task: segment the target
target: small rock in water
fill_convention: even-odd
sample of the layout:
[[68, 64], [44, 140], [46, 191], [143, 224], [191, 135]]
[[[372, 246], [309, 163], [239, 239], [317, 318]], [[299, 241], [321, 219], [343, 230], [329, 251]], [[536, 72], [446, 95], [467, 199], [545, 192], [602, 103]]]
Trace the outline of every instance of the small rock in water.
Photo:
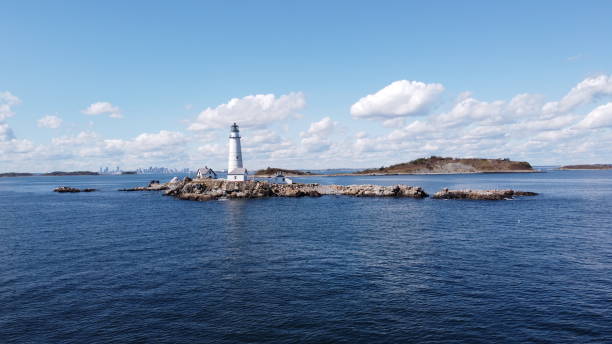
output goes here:
[[59, 187], [58, 187], [53, 190], [54, 192], [63, 193], [69, 193], [88, 192], [93, 192], [98, 190], [91, 188], [79, 189], [65, 186], [61, 186]]

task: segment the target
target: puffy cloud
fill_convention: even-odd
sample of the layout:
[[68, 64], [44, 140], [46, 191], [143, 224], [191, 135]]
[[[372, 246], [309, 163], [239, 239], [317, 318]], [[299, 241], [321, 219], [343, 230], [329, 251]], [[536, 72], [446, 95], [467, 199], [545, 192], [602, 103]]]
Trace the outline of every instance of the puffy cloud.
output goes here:
[[5, 123], [0, 123], [0, 141], [7, 141], [11, 140], [15, 138], [14, 134], [11, 128]]
[[354, 118], [378, 118], [401, 117], [425, 114], [431, 105], [444, 90], [443, 85], [435, 83], [429, 84], [417, 81], [400, 80], [394, 82], [375, 93], [365, 96], [351, 106], [350, 111]]
[[131, 140], [111, 139], [104, 140], [107, 148], [114, 150], [123, 151], [127, 153], [142, 152], [165, 151], [174, 149], [180, 145], [184, 145], [187, 143], [187, 139], [185, 135], [179, 132], [162, 130], [158, 133], [143, 133]]
[[300, 134], [302, 138], [301, 143], [306, 152], [321, 152], [327, 150], [332, 144], [330, 137], [338, 123], [333, 121], [330, 117], [325, 117], [319, 121], [312, 123], [307, 131]]
[[55, 129], [60, 127], [62, 123], [62, 119], [56, 116], [52, 115], [46, 115], [38, 120], [37, 123], [38, 127], [41, 127]]
[[437, 117], [438, 122], [446, 126], [453, 126], [468, 121], [472, 121], [476, 120], [480, 121], [495, 122], [500, 121], [504, 108], [505, 102], [501, 101], [488, 102], [482, 101], [470, 97], [457, 102], [450, 111]]
[[597, 128], [612, 127], [612, 103], [607, 103], [596, 108], [587, 115], [576, 127], [583, 128], [590, 128], [592, 129]]
[[95, 143], [101, 138], [95, 133], [90, 131], [84, 131], [74, 136], [65, 136], [57, 137], [52, 139], [52, 144], [59, 146], [70, 146], [85, 145]]
[[276, 144], [281, 142], [281, 137], [275, 132], [266, 128], [265, 130], [258, 130], [250, 132], [242, 140], [245, 146], [251, 146], [267, 144]]
[[598, 75], [600, 76], [590, 77], [585, 79], [570, 90], [560, 101], [550, 102], [545, 105], [543, 110], [546, 114], [565, 113], [573, 110], [577, 107], [581, 105], [587, 104], [599, 97], [612, 95], [612, 75]]
[[524, 121], [521, 121], [511, 125], [510, 130], [515, 131], [529, 131], [527, 132], [540, 131], [555, 130], [567, 127], [571, 125], [577, 121], [581, 117], [574, 115], [563, 115], [551, 118], [537, 119], [532, 119]]
[[303, 93], [299, 92], [295, 92], [277, 97], [273, 94], [267, 94], [251, 95], [241, 98], [233, 98], [227, 103], [219, 105], [214, 108], [207, 108], [200, 113], [195, 121], [187, 128], [193, 131], [228, 127], [234, 122], [245, 127], [259, 127], [297, 115], [296, 112], [304, 107], [306, 103]]
[[313, 136], [328, 137], [334, 130], [338, 123], [333, 121], [330, 117], [325, 117], [317, 122], [312, 122], [308, 130], [304, 135], [309, 136]]
[[6, 140], [0, 140], [0, 161], [5, 161], [8, 163], [1, 165], [5, 168], [7, 168], [3, 166], [11, 167], [14, 162], [18, 160], [22, 160], [24, 158], [28, 158], [27, 154], [33, 152], [37, 148], [31, 141], [23, 139], [17, 139], [13, 137]]
[[12, 111], [12, 107], [21, 103], [20, 99], [9, 92], [5, 91], [6, 92], [0, 92], [0, 122], [10, 117], [14, 116], [14, 111]]
[[[560, 100], [546, 103], [543, 96], [535, 94], [519, 94], [508, 100], [483, 101], [477, 99], [469, 92], [462, 93], [448, 111], [432, 115], [395, 128], [387, 134], [374, 137], [363, 135], [355, 138], [350, 151], [378, 159], [389, 159], [393, 162], [400, 162], [427, 155], [430, 151], [438, 155], [510, 157], [528, 160], [533, 158], [540, 163], [565, 163], [585, 158], [585, 152], [579, 154], [579, 150], [589, 150], [588, 157], [595, 157], [607, 154], [606, 146], [610, 144], [608, 137], [612, 136], [612, 103], [602, 104], [586, 114], [574, 113], [584, 107], [594, 104], [606, 95], [612, 95], [610, 88], [610, 75], [583, 79]], [[394, 158], [387, 152], [392, 152], [399, 158]]]
[[82, 113], [88, 115], [101, 115], [108, 114], [112, 118], [122, 118], [121, 110], [116, 106], [115, 106], [109, 102], [97, 102], [88, 106], [86, 109], [82, 110]]

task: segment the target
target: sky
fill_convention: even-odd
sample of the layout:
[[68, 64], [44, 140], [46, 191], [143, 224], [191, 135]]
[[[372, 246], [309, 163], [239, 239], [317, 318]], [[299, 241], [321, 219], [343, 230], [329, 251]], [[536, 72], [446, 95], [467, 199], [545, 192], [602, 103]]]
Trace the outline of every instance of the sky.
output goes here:
[[125, 170], [153, 166], [226, 169], [229, 125], [236, 121], [241, 128], [244, 166], [251, 170], [269, 166], [306, 169], [379, 167], [429, 156], [507, 158], [543, 165], [612, 162], [612, 26], [610, 1], [429, 1], [129, 1], [24, 1], [3, 1], [0, 8], [0, 172], [43, 172], [57, 170], [97, 170], [102, 166], [119, 166]]

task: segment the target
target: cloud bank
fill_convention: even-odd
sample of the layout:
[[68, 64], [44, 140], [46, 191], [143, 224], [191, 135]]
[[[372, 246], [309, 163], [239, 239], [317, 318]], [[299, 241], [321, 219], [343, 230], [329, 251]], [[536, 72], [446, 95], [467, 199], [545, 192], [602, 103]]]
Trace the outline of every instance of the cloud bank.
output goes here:
[[[9, 92], [0, 92], [0, 165], [6, 170], [38, 171], [43, 170], [95, 168], [108, 165], [132, 168], [153, 165], [225, 168], [228, 125], [235, 121], [241, 125], [245, 163], [251, 169], [268, 166], [295, 168], [370, 167], [402, 162], [429, 155], [506, 158], [544, 164], [612, 162], [612, 77], [607, 75], [588, 77], [569, 88], [563, 98], [550, 100], [541, 94], [520, 93], [506, 99], [485, 100], [467, 91], [454, 96], [454, 101], [442, 103], [444, 85], [402, 80], [393, 83], [374, 94], [366, 95], [353, 105], [345, 104], [353, 119], [341, 122], [340, 117], [311, 114], [304, 120], [295, 119], [306, 104], [305, 96], [299, 92], [278, 96], [271, 94], [234, 98], [226, 103], [206, 109], [182, 131], [163, 130], [138, 134], [128, 138], [107, 137], [90, 129], [55, 137], [49, 143], [36, 143], [19, 137], [6, 122], [17, 115], [15, 109], [21, 101]], [[74, 128], [73, 124], [56, 116], [45, 116], [32, 124], [47, 128]], [[109, 115], [121, 111], [110, 103], [96, 103], [86, 109], [88, 114]], [[371, 125], [371, 119], [385, 126]]]
[[300, 92], [296, 92], [277, 97], [273, 94], [265, 94], [251, 95], [241, 98], [233, 98], [227, 103], [221, 104], [214, 108], [209, 107], [202, 111], [188, 129], [194, 131], [229, 127], [234, 122], [240, 123], [241, 127], [259, 127], [286, 119], [293, 115], [297, 115], [297, 111], [301, 110], [306, 105], [304, 94]]

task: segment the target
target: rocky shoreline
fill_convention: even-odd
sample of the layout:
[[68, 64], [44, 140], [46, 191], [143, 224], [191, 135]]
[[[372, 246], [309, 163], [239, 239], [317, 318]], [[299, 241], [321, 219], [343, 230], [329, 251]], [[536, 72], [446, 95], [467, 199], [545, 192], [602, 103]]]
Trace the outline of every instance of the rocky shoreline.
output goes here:
[[499, 200], [512, 199], [517, 196], [534, 196], [539, 195], [534, 192], [518, 191], [507, 189], [509, 190], [454, 190], [444, 189], [434, 194], [433, 198], [438, 199], [457, 199], [480, 200]]
[[[313, 183], [307, 184], [276, 184], [265, 181], [252, 180], [244, 182], [237, 182], [218, 179], [199, 179], [193, 180], [188, 177], [180, 181], [162, 184], [157, 181], [152, 181], [146, 186], [118, 190], [122, 191], [163, 191], [165, 195], [185, 200], [204, 201], [224, 198], [237, 199], [247, 199], [271, 197], [318, 197], [326, 195], [340, 195], [360, 197], [397, 197], [421, 199], [429, 196], [421, 187], [402, 185], [385, 186], [375, 185], [322, 185]], [[511, 199], [518, 196], [534, 196], [538, 193], [512, 190], [454, 190], [444, 189], [434, 194], [433, 199], [495, 200]]]
[[217, 179], [204, 179], [192, 180], [187, 178], [175, 183], [151, 183], [147, 186], [120, 190], [124, 191], [164, 191], [165, 195], [172, 196], [179, 199], [204, 201], [225, 198], [239, 198], [290, 197], [319, 197], [325, 195], [343, 195], [361, 197], [399, 197], [424, 198], [428, 196], [422, 188], [404, 185], [387, 186], [371, 185], [351, 185], [347, 186], [339, 185], [303, 184], [276, 184], [265, 181], [254, 181], [236, 182]]

